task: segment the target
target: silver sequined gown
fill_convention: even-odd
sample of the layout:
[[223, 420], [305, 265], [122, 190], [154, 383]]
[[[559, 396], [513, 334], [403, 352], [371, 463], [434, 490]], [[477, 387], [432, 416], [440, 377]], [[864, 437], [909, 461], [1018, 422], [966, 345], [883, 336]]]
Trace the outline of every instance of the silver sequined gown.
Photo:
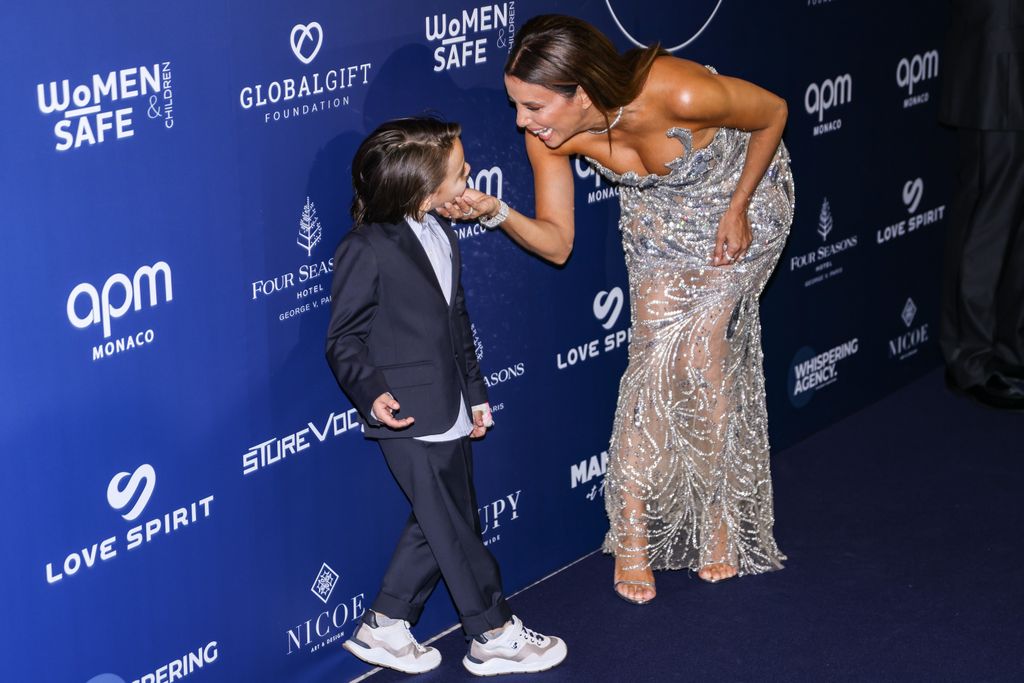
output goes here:
[[754, 239], [746, 257], [735, 267], [710, 266], [720, 217], [726, 211], [744, 163], [750, 133], [721, 127], [708, 147], [693, 151], [690, 131], [675, 127], [666, 134], [681, 143], [681, 155], [668, 164], [668, 175], [616, 174], [592, 159], [587, 159], [604, 176], [618, 185], [621, 205], [620, 225], [630, 285], [633, 330], [628, 366], [621, 380], [605, 485], [606, 507], [611, 525], [603, 549], [623, 559], [623, 568], [695, 569], [720, 561], [737, 567], [740, 576], [781, 568], [784, 557], [773, 538], [773, 509], [758, 298], [780, 256], [793, 218], [794, 188], [787, 150], [781, 145], [751, 201], [749, 215]]

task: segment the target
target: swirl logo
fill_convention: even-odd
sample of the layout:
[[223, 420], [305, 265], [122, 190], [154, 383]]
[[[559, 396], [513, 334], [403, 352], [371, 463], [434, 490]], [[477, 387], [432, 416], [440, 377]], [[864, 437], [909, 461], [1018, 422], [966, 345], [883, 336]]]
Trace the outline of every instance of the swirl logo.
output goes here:
[[[154, 468], [148, 464], [143, 464], [136, 469], [134, 473], [121, 472], [114, 476], [108, 485], [107, 496], [109, 505], [116, 510], [121, 510], [127, 507], [141, 487], [143, 487], [141, 494], [136, 498], [134, 506], [126, 513], [121, 516], [128, 521], [136, 520], [148, 503], [155, 487], [156, 476]], [[122, 483], [126, 477], [130, 479], [123, 488]]]
[[902, 199], [907, 208], [908, 213], [913, 214], [918, 207], [923, 195], [924, 186], [922, 178], [916, 178], [905, 183], [902, 192]]
[[[703, 32], [713, 20], [723, 0], [691, 0], [675, 5], [680, 8], [679, 13], [666, 18], [663, 12], [649, 12], [646, 7], [633, 3], [628, 4], [620, 0], [616, 3], [611, 0], [606, 0], [606, 5], [611, 16], [617, 27], [632, 44], [638, 47], [644, 47], [659, 39], [668, 52], [675, 52], [693, 43]], [[619, 4], [621, 8], [618, 13], [612, 5]], [[647, 37], [651, 38], [644, 42]]]
[[[291, 29], [290, 40], [291, 48], [296, 57], [304, 64], [309, 64], [315, 59], [322, 45], [323, 33], [320, 23], [314, 21], [307, 24], [297, 24]], [[308, 46], [315, 42], [308, 55], [306, 53]]]
[[624, 301], [624, 297], [622, 289], [618, 287], [614, 287], [609, 291], [601, 291], [595, 297], [593, 304], [593, 312], [596, 318], [600, 321], [604, 320], [602, 326], [605, 330], [613, 328], [621, 312]]

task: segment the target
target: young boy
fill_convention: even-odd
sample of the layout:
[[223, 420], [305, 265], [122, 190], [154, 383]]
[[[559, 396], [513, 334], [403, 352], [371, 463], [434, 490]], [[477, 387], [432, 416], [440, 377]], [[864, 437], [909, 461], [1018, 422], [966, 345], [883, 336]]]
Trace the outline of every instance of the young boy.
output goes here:
[[491, 423], [486, 388], [477, 361], [460, 279], [459, 242], [447, 222], [430, 213], [464, 193], [468, 175], [458, 125], [421, 117], [385, 122], [362, 143], [352, 163], [354, 228], [341, 242], [335, 254], [332, 305], [326, 356], [339, 384], [363, 419], [366, 438], [376, 439], [394, 477], [413, 507], [384, 578], [379, 594], [345, 648], [363, 661], [409, 673], [425, 672], [441, 664], [438, 650], [421, 646], [409, 631], [440, 578], [444, 578], [471, 644], [462, 664], [475, 675], [544, 671], [560, 663], [568, 653], [563, 641], [526, 629], [504, 600], [498, 565], [480, 539], [470, 439], [482, 437]]

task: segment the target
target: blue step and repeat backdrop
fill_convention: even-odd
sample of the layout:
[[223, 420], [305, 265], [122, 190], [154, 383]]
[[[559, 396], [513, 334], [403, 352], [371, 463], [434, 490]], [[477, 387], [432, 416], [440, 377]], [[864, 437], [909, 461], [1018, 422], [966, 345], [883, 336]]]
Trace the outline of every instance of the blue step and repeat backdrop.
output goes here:
[[[2, 205], [2, 534], [8, 549], [2, 564], [4, 680], [115, 683], [171, 681], [338, 681], [367, 670], [338, 647], [372, 599], [408, 509], [374, 445], [363, 440], [358, 416], [337, 388], [323, 357], [334, 246], [349, 228], [349, 162], [359, 141], [383, 119], [433, 110], [462, 123], [473, 185], [529, 211], [533, 180], [502, 84], [501, 69], [518, 26], [540, 12], [576, 13], [604, 30], [622, 49], [658, 39], [674, 53], [763, 85], [788, 99], [798, 208], [794, 230], [762, 305], [771, 434], [777, 452], [936, 367], [940, 252], [952, 180], [951, 137], [935, 123], [946, 7], [930, 1], [698, 0], [271, 2], [209, 2], [10, 3], [3, 10]], [[624, 368], [630, 323], [627, 283], [617, 228], [617, 191], [576, 160], [576, 247], [570, 263], [557, 269], [525, 253], [500, 232], [459, 224], [466, 293], [498, 427], [476, 446], [479, 513], [486, 542], [499, 560], [510, 593], [597, 548], [605, 528], [602, 483], [618, 378]], [[441, 587], [415, 632], [425, 639], [456, 621]]]

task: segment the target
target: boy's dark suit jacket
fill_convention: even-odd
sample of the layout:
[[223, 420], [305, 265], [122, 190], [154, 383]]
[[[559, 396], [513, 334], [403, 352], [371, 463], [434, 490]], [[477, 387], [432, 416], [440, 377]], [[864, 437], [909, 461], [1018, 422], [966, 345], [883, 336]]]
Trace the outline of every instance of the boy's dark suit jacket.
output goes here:
[[[447, 304], [429, 259], [412, 229], [406, 223], [357, 225], [342, 240], [335, 253], [332, 289], [332, 312], [327, 337], [326, 356], [338, 383], [363, 419], [366, 438], [406, 438], [446, 432], [456, 421], [460, 391], [467, 407], [487, 402], [486, 386], [480, 372], [460, 279], [461, 259], [456, 236], [445, 218], [435, 216], [448, 238], [452, 249], [452, 279], [451, 305]], [[370, 415], [373, 400], [389, 391], [402, 406], [396, 417], [415, 417], [414, 425], [397, 431], [384, 427]]]

